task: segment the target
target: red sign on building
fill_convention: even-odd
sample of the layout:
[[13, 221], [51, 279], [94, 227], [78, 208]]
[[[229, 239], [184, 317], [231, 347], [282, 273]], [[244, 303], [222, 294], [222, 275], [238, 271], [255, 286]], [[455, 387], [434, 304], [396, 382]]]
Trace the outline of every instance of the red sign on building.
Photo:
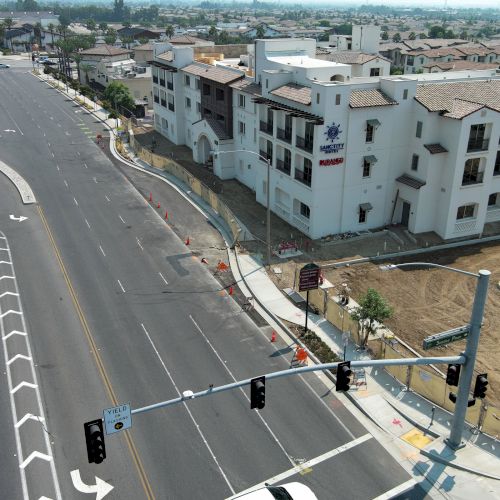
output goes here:
[[323, 159], [319, 160], [319, 165], [322, 166], [333, 166], [341, 164], [344, 162], [344, 158], [341, 157], [339, 158]]

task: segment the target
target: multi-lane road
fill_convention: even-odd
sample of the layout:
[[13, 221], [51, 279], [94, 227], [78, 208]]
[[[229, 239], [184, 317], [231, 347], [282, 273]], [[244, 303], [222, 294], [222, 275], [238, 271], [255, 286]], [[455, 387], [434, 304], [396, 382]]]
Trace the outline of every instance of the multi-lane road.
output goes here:
[[[0, 313], [4, 352], [0, 387], [3, 451], [0, 465], [0, 483], [10, 498], [95, 498], [91, 495], [77, 492], [69, 473], [78, 470], [84, 483], [95, 484], [95, 475], [115, 487], [106, 498], [222, 499], [278, 476], [281, 482], [297, 480], [310, 486], [320, 499], [343, 498], [370, 499], [391, 491], [411, 478], [316, 375], [286, 378], [267, 384], [267, 406], [260, 412], [249, 410], [248, 391], [232, 391], [134, 417], [132, 430], [106, 437], [107, 459], [99, 466], [87, 464], [82, 422], [101, 417], [103, 409], [126, 402], [134, 408], [179, 396], [185, 389], [196, 391], [288, 367], [290, 358], [256, 326], [151, 206], [143, 195], [92, 140], [103, 129], [96, 119], [29, 73], [28, 66], [14, 65], [0, 73], [0, 160], [18, 172], [30, 183], [38, 204], [23, 206], [12, 184], [0, 175], [0, 262], [0, 275], [11, 276], [0, 281]], [[125, 172], [146, 193], [153, 184], [160, 197], [181, 210], [187, 223], [213, 241], [221, 239], [200, 213], [174, 191], [139, 173]], [[304, 468], [303, 464], [317, 458], [313, 465]], [[23, 332], [6, 338], [15, 329]], [[11, 389], [24, 382], [15, 393]]]

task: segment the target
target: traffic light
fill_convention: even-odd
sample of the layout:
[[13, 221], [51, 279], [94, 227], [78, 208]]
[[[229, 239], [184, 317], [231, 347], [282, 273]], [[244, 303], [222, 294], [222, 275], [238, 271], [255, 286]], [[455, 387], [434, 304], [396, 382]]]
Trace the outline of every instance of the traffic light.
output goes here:
[[446, 378], [446, 384], [450, 386], [458, 386], [460, 374], [461, 365], [459, 364], [449, 364], [448, 367]]
[[337, 368], [336, 387], [336, 391], [348, 391], [350, 386], [350, 377], [352, 373], [350, 366], [350, 361], [339, 363]]
[[96, 420], [84, 423], [85, 435], [88, 458], [89, 463], [93, 463], [100, 464], [106, 457], [105, 443], [104, 436], [102, 419], [98, 419]]
[[476, 397], [483, 399], [485, 397], [487, 389], [488, 383], [487, 377], [488, 377], [487, 373], [483, 373], [485, 374], [480, 374], [476, 377], [476, 381], [473, 396]]
[[265, 376], [261, 376], [251, 380], [251, 409], [257, 408], [262, 410], [265, 406]]

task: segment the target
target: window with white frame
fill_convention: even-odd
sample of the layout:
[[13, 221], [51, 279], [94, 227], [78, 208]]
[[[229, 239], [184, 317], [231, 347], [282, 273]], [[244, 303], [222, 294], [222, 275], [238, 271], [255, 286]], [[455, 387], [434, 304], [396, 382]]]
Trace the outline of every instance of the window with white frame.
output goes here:
[[475, 217], [476, 206], [478, 205], [474, 204], [466, 204], [459, 207], [458, 206], [457, 213], [457, 220], [469, 219]]
[[367, 122], [366, 127], [365, 143], [372, 143], [374, 139], [374, 134], [375, 128], [373, 124]]
[[191, 80], [190, 75], [185, 75], [184, 80], [184, 82], [186, 86], [190, 86], [191, 82]]
[[488, 209], [490, 210], [499, 208], [500, 197], [499, 195], [498, 197], [499, 193], [493, 193], [489, 195], [488, 202]]
[[310, 219], [310, 207], [302, 202], [300, 202], [300, 215], [305, 218], [308, 219]]
[[238, 106], [245, 109], [246, 101], [245, 95], [241, 94], [239, 94], [238, 97]]
[[245, 135], [245, 123], [240, 121], [238, 123], [238, 130], [240, 135]]
[[414, 154], [412, 156], [411, 166], [411, 170], [416, 171], [418, 170], [419, 156], [420, 155]]
[[191, 106], [191, 99], [188, 97], [186, 97], [186, 108], [189, 108], [190, 110]]

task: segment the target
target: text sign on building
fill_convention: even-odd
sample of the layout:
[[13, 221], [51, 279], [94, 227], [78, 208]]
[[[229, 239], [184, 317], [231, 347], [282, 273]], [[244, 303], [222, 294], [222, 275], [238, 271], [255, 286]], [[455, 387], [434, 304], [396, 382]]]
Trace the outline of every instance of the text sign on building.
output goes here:
[[344, 158], [342, 157], [338, 158], [324, 159], [319, 160], [319, 165], [322, 166], [333, 166], [341, 164], [344, 162]]
[[469, 333], [469, 324], [461, 327], [437, 334], [428, 337], [423, 340], [423, 349], [426, 350], [444, 345], [467, 338]]
[[329, 154], [336, 153], [343, 149], [344, 149], [344, 143], [334, 143], [334, 141], [338, 140], [340, 135], [343, 132], [340, 128], [340, 124], [336, 124], [333, 121], [332, 125], [327, 126], [324, 134], [327, 138], [332, 144], [322, 145], [320, 147], [320, 151]]
[[114, 433], [130, 428], [132, 423], [131, 414], [130, 404], [124, 404], [119, 406], [103, 410], [103, 414], [106, 434], [110, 434]]
[[303, 267], [300, 271], [299, 282], [299, 291], [307, 291], [313, 289], [317, 289], [319, 281], [321, 268], [313, 263], [309, 263]]

